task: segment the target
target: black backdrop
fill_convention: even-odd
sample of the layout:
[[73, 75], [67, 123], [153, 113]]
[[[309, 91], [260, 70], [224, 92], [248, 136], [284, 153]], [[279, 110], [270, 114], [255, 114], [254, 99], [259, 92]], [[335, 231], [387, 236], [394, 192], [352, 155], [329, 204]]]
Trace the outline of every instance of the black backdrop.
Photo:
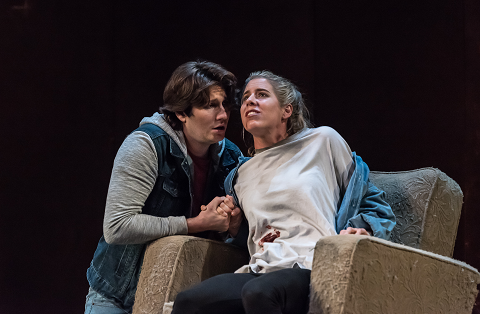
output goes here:
[[[220, 63], [237, 75], [241, 83], [254, 70], [267, 69], [291, 79], [299, 85], [307, 97], [316, 125], [329, 125], [336, 129], [367, 162], [372, 170], [395, 171], [432, 166], [441, 169], [461, 185], [465, 197], [454, 257], [480, 268], [479, 220], [480, 148], [480, 9], [476, 0], [416, 0], [394, 1], [374, 0], [278, 1], [67, 1], [5, 0], [0, 2], [0, 207], [0, 313], [82, 313], [88, 286], [85, 274], [101, 233], [105, 198], [114, 156], [125, 136], [136, 127], [142, 117], [151, 115], [161, 103], [163, 89], [172, 71], [181, 63], [200, 58]], [[240, 135], [240, 119], [233, 114], [227, 136], [244, 149]]]

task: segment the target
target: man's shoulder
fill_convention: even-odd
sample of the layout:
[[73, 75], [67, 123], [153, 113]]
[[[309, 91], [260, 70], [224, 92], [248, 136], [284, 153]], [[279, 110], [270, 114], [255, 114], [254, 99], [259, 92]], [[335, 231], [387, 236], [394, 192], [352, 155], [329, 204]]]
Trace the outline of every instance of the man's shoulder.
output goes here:
[[182, 157], [184, 154], [181, 148], [179, 143], [174, 139], [170, 133], [166, 131], [161, 127], [155, 124], [149, 123], [144, 123], [132, 132], [130, 136], [148, 138], [150, 143], [151, 143], [156, 151], [159, 162], [163, 158], [159, 157], [165, 154], [171, 154], [178, 157]]
[[132, 132], [140, 131], [143, 132], [147, 134], [153, 139], [164, 136], [166, 137], [170, 137], [168, 133], [159, 126], [155, 124], [151, 123], [144, 123]]
[[236, 145], [232, 142], [226, 138], [224, 140], [225, 150], [227, 150], [231, 153], [237, 157], [243, 156], [242, 152], [241, 151], [238, 147], [237, 145]]
[[220, 148], [220, 151], [217, 151], [220, 158], [220, 164], [227, 169], [230, 170], [232, 165], [236, 166], [239, 162], [239, 158], [243, 156], [243, 155], [240, 149], [233, 143], [229, 140], [225, 138], [225, 139], [218, 143], [222, 146], [220, 147], [217, 146], [217, 149]]

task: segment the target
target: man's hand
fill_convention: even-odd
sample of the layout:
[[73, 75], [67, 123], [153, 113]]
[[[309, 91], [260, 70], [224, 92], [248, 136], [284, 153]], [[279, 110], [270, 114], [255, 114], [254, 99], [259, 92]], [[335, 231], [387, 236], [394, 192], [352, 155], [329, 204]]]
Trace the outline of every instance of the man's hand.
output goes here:
[[208, 205], [204, 205], [201, 207], [201, 211], [197, 217], [189, 218], [187, 219], [188, 233], [196, 233], [208, 230], [213, 230], [223, 232], [227, 231], [229, 227], [230, 219], [230, 215], [226, 214], [225, 215], [217, 213], [217, 207], [225, 201], [225, 197], [215, 197]]
[[359, 235], [371, 235], [363, 228], [355, 228], [349, 227], [345, 230], [341, 230], [339, 234], [342, 235], [350, 234]]
[[234, 237], [237, 235], [240, 225], [242, 221], [241, 209], [239, 207], [235, 206], [234, 201], [232, 196], [227, 195], [224, 200], [217, 208], [217, 212], [222, 215], [226, 215], [226, 214], [230, 216], [230, 221], [228, 231], [230, 235]]

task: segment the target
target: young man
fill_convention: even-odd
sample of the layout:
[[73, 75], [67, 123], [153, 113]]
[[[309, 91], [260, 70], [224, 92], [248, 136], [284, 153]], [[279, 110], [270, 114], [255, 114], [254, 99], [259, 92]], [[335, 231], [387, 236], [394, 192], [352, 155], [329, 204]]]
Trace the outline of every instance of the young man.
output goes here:
[[241, 152], [233, 143], [224, 138], [231, 108], [235, 103], [236, 77], [219, 65], [209, 62], [188, 62], [175, 69], [164, 91], [164, 103], [160, 110], [161, 114], [157, 113], [142, 120], [139, 127], [125, 139], [115, 158], [107, 198], [104, 221], [104, 233], [100, 240], [87, 274], [90, 287], [84, 313], [131, 313], [145, 249], [148, 242], [168, 235], [185, 234], [207, 237], [229, 230], [230, 224], [230, 215], [219, 215], [215, 209], [225, 198], [217, 196], [225, 195], [223, 184], [226, 176], [238, 163]]

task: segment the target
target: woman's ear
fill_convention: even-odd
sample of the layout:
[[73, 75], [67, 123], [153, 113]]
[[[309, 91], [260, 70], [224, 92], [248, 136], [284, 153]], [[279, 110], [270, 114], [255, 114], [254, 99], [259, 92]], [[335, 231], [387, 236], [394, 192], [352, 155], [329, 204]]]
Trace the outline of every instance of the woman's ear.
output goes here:
[[287, 104], [283, 109], [284, 109], [283, 116], [282, 114], [282, 119], [285, 120], [287, 119], [292, 115], [293, 111], [293, 106], [291, 104]]
[[184, 112], [175, 112], [177, 118], [183, 123], [187, 122], [186, 121], [186, 116]]

